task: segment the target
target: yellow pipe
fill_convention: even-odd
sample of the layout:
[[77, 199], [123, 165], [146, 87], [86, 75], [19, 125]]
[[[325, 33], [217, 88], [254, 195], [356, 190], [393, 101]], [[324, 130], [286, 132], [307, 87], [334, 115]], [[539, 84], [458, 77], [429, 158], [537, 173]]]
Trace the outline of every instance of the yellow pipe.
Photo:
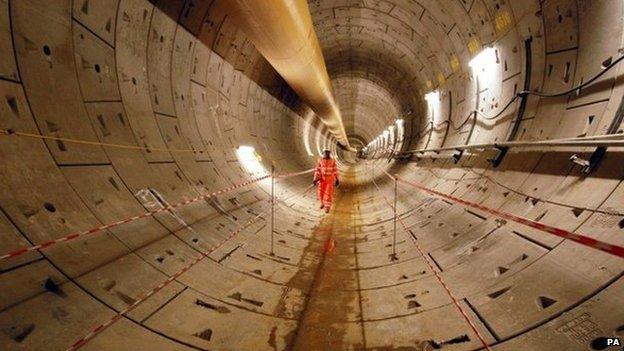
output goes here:
[[301, 98], [316, 114], [327, 127], [330, 132], [343, 146], [350, 148], [342, 120], [340, 111], [334, 98], [330, 81], [321, 49], [314, 28], [308, 5], [306, 0], [227, 0], [221, 2], [228, 14], [251, 41], [259, 51]]

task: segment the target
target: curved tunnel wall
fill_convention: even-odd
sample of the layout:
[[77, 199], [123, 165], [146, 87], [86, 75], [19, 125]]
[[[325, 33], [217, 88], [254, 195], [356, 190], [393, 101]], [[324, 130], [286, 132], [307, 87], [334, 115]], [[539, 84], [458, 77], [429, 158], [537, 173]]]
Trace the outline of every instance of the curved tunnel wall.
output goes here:
[[[198, 349], [430, 349], [435, 342], [450, 350], [474, 350], [482, 346], [412, 242], [413, 236], [493, 350], [585, 350], [597, 335], [622, 335], [622, 259], [428, 195], [400, 183], [397, 209], [411, 233], [398, 228], [395, 259], [392, 255], [392, 213], [383, 198], [392, 199], [394, 185], [382, 174], [383, 169], [447, 194], [622, 245], [624, 172], [620, 149], [611, 149], [589, 177], [568, 160], [572, 153], [587, 159], [595, 149], [556, 150], [511, 150], [496, 169], [486, 160], [496, 156], [493, 151], [465, 153], [456, 165], [448, 152], [399, 165], [383, 159], [343, 165], [342, 173], [358, 185], [342, 187], [333, 215], [321, 217], [310, 190], [307, 176], [278, 181], [275, 255], [271, 255], [268, 215], [221, 244], [268, 206], [267, 181], [176, 209], [175, 216], [165, 212], [43, 250], [0, 261], [0, 345], [9, 350], [64, 349], [139, 300], [148, 290], [174, 275], [201, 253], [222, 244], [207, 257], [81, 347], [94, 350], [143, 349], [181, 350]], [[267, 168], [273, 160], [279, 173], [308, 169], [314, 163], [302, 139], [309, 138], [312, 153], [331, 143], [322, 129], [306, 126], [309, 114], [213, 2], [124, 0], [116, 1], [0, 1], [0, 97], [1, 128], [8, 131], [139, 147], [135, 149], [1, 135], [0, 244], [3, 253], [137, 215], [154, 208], [135, 194], [150, 187], [172, 204], [247, 181], [251, 175], [235, 155], [238, 145], [253, 145]], [[618, 57], [622, 41], [622, 2], [610, 1], [420, 1], [311, 1], [310, 8], [348, 132], [369, 141], [401, 115], [408, 121], [409, 149], [507, 140], [518, 116], [519, 101], [490, 121], [525, 84], [525, 40], [532, 38], [530, 89], [551, 92], [572, 88], [600, 71], [604, 59]], [[528, 98], [514, 139], [518, 141], [621, 133], [621, 69], [618, 65], [578, 96], [549, 99]], [[487, 44], [498, 50], [493, 77], [486, 87], [476, 81], [467, 63]], [[422, 97], [436, 88], [441, 102], [435, 108]], [[326, 241], [333, 238], [337, 249], [327, 253]], [[465, 334], [468, 341], [444, 344]]]
[[[252, 145], [263, 158], [273, 161], [280, 173], [310, 168], [312, 158], [302, 158], [304, 121], [280, 102], [211, 51], [168, 15], [145, 1], [125, 1], [121, 3], [87, 1], [70, 3], [66, 1], [2, 2], [2, 128], [6, 130], [144, 148], [140, 150], [79, 144], [68, 141], [2, 137], [2, 251], [42, 242], [123, 219], [154, 209], [134, 195], [142, 189], [153, 188], [171, 205], [246, 181], [251, 177], [235, 154], [238, 145]], [[174, 211], [192, 230], [166, 212], [47, 249], [44, 256], [35, 252], [2, 262], [2, 349], [65, 349], [91, 328], [113, 316], [113, 309], [122, 309], [187, 264], [202, 251], [207, 251], [267, 207], [268, 187], [251, 186], [207, 202], [196, 202]], [[250, 255], [238, 268], [208, 269], [199, 284], [173, 282], [139, 309], [132, 322], [123, 320], [110, 329], [116, 335], [91, 342], [87, 348], [122, 349], [129, 345], [154, 349], [188, 349], [181, 338], [163, 333], [158, 326], [140, 325], [165, 304], [186, 291], [198, 296], [207, 289], [216, 289], [227, 295], [243, 292], [242, 297], [262, 301], [263, 308], [242, 301], [240, 312], [225, 315], [230, 321], [256, 319], [248, 325], [266, 325], [266, 336], [271, 333], [272, 318], [284, 326], [292, 323], [287, 311], [272, 316], [286, 290], [277, 283], [288, 274], [279, 268]], [[217, 249], [205, 264], [212, 265], [252, 237], [262, 245], [263, 219], [239, 237]], [[226, 335], [214, 329], [213, 344], [218, 339], [234, 348], [246, 348], [256, 341], [226, 342]], [[282, 205], [289, 219], [298, 219], [300, 210], [292, 200]], [[244, 282], [254, 293], [240, 286], [230, 293], [227, 285]], [[282, 181], [278, 193], [286, 193], [294, 186]], [[296, 226], [309, 227], [311, 219], [304, 218]], [[208, 343], [206, 335], [198, 340], [202, 348]], [[209, 306], [218, 304], [202, 297]], [[208, 326], [192, 334], [202, 334]], [[273, 296], [273, 303], [262, 296]]]

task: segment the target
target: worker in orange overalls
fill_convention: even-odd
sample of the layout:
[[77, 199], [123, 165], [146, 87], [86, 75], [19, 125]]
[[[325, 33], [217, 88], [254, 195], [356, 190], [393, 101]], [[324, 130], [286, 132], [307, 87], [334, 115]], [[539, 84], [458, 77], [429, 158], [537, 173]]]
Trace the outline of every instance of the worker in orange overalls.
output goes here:
[[314, 177], [313, 182], [315, 186], [318, 185], [318, 196], [321, 203], [320, 209], [325, 209], [326, 214], [330, 211], [333, 199], [334, 186], [339, 186], [338, 170], [337, 167], [336, 162], [331, 156], [331, 150], [325, 149], [323, 158], [319, 159], [315, 168]]

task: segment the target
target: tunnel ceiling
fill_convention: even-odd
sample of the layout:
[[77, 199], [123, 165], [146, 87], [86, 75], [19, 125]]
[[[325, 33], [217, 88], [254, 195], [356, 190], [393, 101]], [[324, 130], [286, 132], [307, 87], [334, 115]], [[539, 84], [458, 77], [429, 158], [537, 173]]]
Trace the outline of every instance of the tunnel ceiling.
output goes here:
[[[320, 350], [501, 351], [602, 350], [603, 337], [624, 337], [624, 146], [624, 65], [624, 1], [609, 0], [312, 0], [309, 8], [349, 139], [358, 147], [372, 141], [401, 117], [406, 131], [378, 141], [362, 154], [340, 150], [327, 130], [232, 21], [220, 0], [0, 0], [0, 350], [178, 350]], [[328, 147], [338, 159], [339, 181], [329, 213], [320, 210], [312, 172], [320, 152]]]
[[[372, 88], [381, 94], [375, 99], [385, 105], [394, 105], [387, 111], [394, 114], [389, 121], [387, 114], [380, 116], [376, 110], [366, 110], [365, 106], [375, 104], [372, 96], [361, 100], [346, 100], [343, 93], [342, 105], [360, 105], [360, 118], [367, 119], [350, 127], [349, 133], [361, 135], [360, 129], [372, 129], [364, 127], [371, 123], [376, 124], [374, 137], [398, 118], [422, 115], [425, 110], [422, 97], [425, 91], [437, 85], [436, 79], [443, 79], [450, 74], [450, 57], [457, 57], [453, 47], [434, 38], [447, 35], [444, 29], [430, 12], [424, 20], [425, 8], [417, 3], [411, 2], [402, 3], [354, 1], [337, 2], [333, 1], [310, 1], [309, 5], [330, 75], [334, 78], [346, 76], [358, 77], [369, 82], [351, 86], [350, 90], [376, 85], [382, 89]], [[227, 17], [227, 13], [220, 9], [219, 0], [210, 5], [207, 17], [201, 28], [199, 38], [239, 69], [258, 80], [271, 82], [272, 76], [262, 76], [262, 71], [271, 72], [267, 64], [244, 36]], [[352, 99], [358, 97], [361, 92], [351, 92]], [[432, 4], [434, 8], [434, 14], [438, 14], [438, 5]], [[465, 44], [456, 49], [465, 52]], [[364, 88], [363, 94], [370, 92], [371, 88]], [[460, 6], [455, 11], [461, 10], [461, 5], [453, 3], [454, 7]], [[436, 23], [435, 27], [430, 27], [430, 23]], [[385, 91], [391, 92], [391, 99]]]
[[[328, 68], [333, 75], [353, 74], [364, 78], [371, 77], [370, 81], [385, 88], [395, 96], [397, 109], [392, 119], [424, 115], [426, 109], [423, 98], [424, 93], [444, 83], [448, 76], [460, 70], [461, 59], [465, 65], [469, 57], [467, 44], [478, 45], [491, 41], [494, 33], [489, 33], [480, 38], [476, 35], [477, 27], [468, 14], [472, 4], [456, 1], [310, 1], [310, 6], [320, 40], [328, 62]], [[369, 97], [362, 105], [376, 105], [389, 99], [384, 94]], [[378, 111], [361, 111], [361, 117], [369, 120], [379, 118]], [[363, 121], [359, 128], [370, 128], [371, 122]], [[482, 20], [478, 27], [487, 28], [489, 24]], [[386, 126], [393, 123], [382, 118]], [[378, 135], [386, 127], [376, 130]], [[425, 127], [417, 124], [418, 129]], [[421, 119], [415, 123], [424, 123]], [[486, 34], [482, 29], [479, 34]]]
[[[414, 137], [428, 128], [427, 106], [423, 96], [428, 92], [440, 87], [445, 87], [454, 94], [455, 103], [467, 101], [466, 94], [474, 93], [468, 62], [483, 47], [492, 43], [497, 38], [502, 38], [505, 45], [512, 45], [507, 70], [519, 73], [521, 67], [517, 64], [522, 57], [521, 42], [512, 43], [520, 36], [542, 35], [538, 9], [504, 2], [456, 1], [357, 1], [308, 1], [312, 16], [330, 75], [334, 78], [352, 76], [367, 80], [391, 93], [392, 99], [383, 93], [373, 100], [396, 106], [388, 111], [396, 114], [391, 119], [404, 118], [408, 120], [406, 132]], [[271, 87], [270, 91], [283, 91], [274, 95], [280, 97], [301, 114], [305, 107], [295, 102], [289, 90], [232, 22], [217, 0], [197, 10], [208, 12], [199, 29], [199, 38], [227, 61], [256, 81]], [[363, 106], [376, 104], [363, 101], [345, 101], [345, 105], [360, 105], [362, 123], [353, 124], [349, 133], [362, 134], [354, 128], [371, 130], [370, 123], [375, 124], [375, 136], [393, 122], [373, 110], [366, 111]], [[522, 26], [515, 29], [513, 20], [522, 20]], [[461, 120], [466, 116], [450, 116]], [[352, 92], [353, 98], [361, 94]]]

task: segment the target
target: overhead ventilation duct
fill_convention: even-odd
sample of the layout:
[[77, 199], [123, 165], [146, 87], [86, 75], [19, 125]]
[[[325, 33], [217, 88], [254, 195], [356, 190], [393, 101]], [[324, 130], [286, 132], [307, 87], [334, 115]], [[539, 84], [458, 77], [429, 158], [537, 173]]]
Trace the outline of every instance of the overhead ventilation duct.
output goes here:
[[307, 2], [303, 0], [290, 1], [284, 0], [272, 1], [236, 0], [222, 2], [228, 13], [266, 59], [310, 107], [327, 127], [329, 131], [341, 145], [350, 149], [340, 111], [334, 97], [331, 84], [323, 56], [312, 21]]

